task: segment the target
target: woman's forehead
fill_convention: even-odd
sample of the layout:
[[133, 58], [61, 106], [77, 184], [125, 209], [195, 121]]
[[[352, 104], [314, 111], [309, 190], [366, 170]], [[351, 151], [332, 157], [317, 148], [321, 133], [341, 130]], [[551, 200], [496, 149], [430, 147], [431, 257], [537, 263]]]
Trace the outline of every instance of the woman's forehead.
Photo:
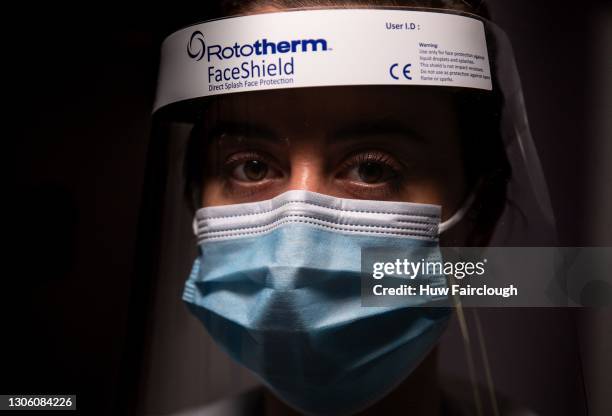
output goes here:
[[215, 97], [211, 101], [204, 116], [211, 123], [242, 122], [256, 122], [261, 125], [303, 128], [305, 123], [313, 127], [317, 126], [329, 129], [341, 129], [348, 123], [378, 121], [412, 124], [416, 126], [429, 123], [452, 123], [455, 118], [453, 97], [446, 91], [435, 91], [430, 88], [374, 86], [353, 86], [347, 87], [303, 88], [231, 94]]

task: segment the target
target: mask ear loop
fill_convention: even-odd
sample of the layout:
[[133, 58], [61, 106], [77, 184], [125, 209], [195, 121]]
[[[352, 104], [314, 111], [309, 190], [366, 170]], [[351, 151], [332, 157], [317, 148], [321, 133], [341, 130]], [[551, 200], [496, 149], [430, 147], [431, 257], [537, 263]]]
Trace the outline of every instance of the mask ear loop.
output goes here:
[[438, 229], [440, 234], [448, 230], [454, 226], [458, 223], [464, 218], [466, 214], [471, 208], [476, 198], [477, 191], [481, 186], [477, 186], [470, 194], [462, 205], [449, 219], [445, 221], [440, 223]]
[[192, 224], [192, 228], [193, 232], [196, 237], [198, 236], [198, 225], [197, 216], [194, 216]]

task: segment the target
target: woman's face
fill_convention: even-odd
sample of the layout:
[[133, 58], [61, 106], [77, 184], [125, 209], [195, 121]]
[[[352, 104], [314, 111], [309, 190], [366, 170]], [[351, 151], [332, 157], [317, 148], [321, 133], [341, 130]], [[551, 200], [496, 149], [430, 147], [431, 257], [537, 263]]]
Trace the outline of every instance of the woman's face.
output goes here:
[[366, 86], [360, 87], [307, 88], [224, 95], [215, 98], [205, 113], [204, 122], [207, 145], [205, 171], [202, 193], [202, 207], [266, 200], [289, 190], [306, 190], [344, 198], [414, 202], [441, 205], [443, 219], [448, 218], [463, 201], [466, 191], [462, 151], [455, 111], [449, 94], [430, 88]]

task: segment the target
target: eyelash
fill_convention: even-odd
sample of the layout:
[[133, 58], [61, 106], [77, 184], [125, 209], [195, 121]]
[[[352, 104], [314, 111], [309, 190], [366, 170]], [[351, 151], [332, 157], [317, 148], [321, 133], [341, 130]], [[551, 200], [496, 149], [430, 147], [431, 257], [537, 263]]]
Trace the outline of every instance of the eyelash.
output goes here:
[[259, 152], [251, 151], [245, 151], [231, 155], [223, 162], [222, 169], [225, 176], [229, 175], [233, 169], [241, 163], [247, 162], [252, 160], [256, 160], [260, 161], [269, 165], [273, 165], [272, 159], [265, 155]]
[[347, 158], [341, 165], [338, 171], [337, 177], [342, 175], [349, 171], [358, 167], [364, 163], [377, 163], [382, 165], [391, 172], [391, 176], [384, 182], [376, 184], [355, 183], [350, 181], [345, 184], [345, 190], [355, 197], [363, 199], [377, 199], [382, 200], [390, 198], [401, 190], [404, 177], [404, 172], [403, 165], [398, 162], [391, 156], [385, 152], [371, 150], [357, 152]]
[[339, 173], [343, 173], [350, 169], [357, 167], [362, 164], [367, 163], [377, 163], [383, 165], [393, 172], [393, 178], [397, 177], [401, 174], [402, 166], [389, 155], [383, 152], [373, 151], [366, 151], [364, 152], [357, 152], [348, 158], [343, 162], [338, 170]]

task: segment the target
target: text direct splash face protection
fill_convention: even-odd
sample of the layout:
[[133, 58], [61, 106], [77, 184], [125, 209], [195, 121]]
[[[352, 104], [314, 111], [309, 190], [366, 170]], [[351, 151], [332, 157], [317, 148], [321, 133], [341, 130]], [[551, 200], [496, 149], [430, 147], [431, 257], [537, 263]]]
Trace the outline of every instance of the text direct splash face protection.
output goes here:
[[[547, 193], [527, 124], [519, 81], [507, 39], [495, 25], [479, 17], [447, 9], [361, 9], [297, 10], [224, 18], [184, 27], [170, 34], [162, 45], [150, 156], [147, 241], [151, 245], [147, 261], [155, 292], [144, 413], [168, 414], [237, 394], [261, 382], [292, 407], [311, 414], [352, 414], [378, 401], [409, 376], [440, 339], [450, 314], [449, 298], [416, 295], [401, 305], [363, 307], [360, 292], [361, 253], [363, 249], [400, 249], [419, 260], [440, 258], [440, 232], [472, 228], [475, 242], [509, 246], [547, 243], [554, 235]], [[295, 186], [297, 171], [307, 157], [332, 190]], [[385, 165], [379, 176], [359, 166]], [[179, 292], [198, 320], [186, 314]], [[243, 166], [256, 159], [252, 173]], [[422, 195], [438, 195], [436, 204]], [[176, 380], [176, 388], [169, 388], [167, 380]], [[439, 285], [447, 286], [445, 278], [439, 275]]]
[[[183, 298], [220, 346], [234, 359], [257, 374], [268, 387], [291, 406], [309, 414], [322, 415], [351, 414], [379, 400], [411, 373], [436, 343], [444, 328], [450, 313], [448, 297], [427, 295], [411, 297], [406, 305], [390, 307], [363, 307], [361, 303], [361, 250], [365, 248], [400, 249], [418, 259], [441, 260], [438, 242], [440, 206], [421, 204], [342, 199], [305, 191], [289, 191], [271, 200], [259, 202], [198, 209], [196, 217], [200, 253], [185, 287]], [[445, 276], [428, 276], [430, 287], [446, 286]]]

